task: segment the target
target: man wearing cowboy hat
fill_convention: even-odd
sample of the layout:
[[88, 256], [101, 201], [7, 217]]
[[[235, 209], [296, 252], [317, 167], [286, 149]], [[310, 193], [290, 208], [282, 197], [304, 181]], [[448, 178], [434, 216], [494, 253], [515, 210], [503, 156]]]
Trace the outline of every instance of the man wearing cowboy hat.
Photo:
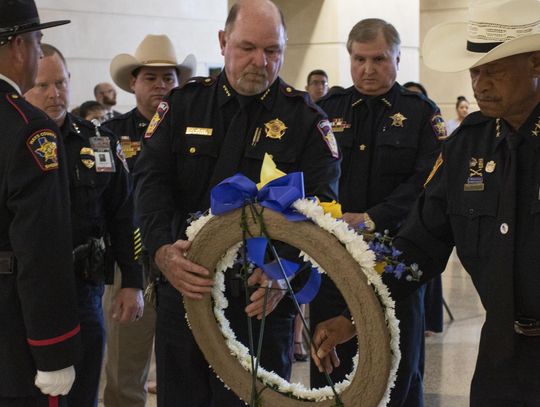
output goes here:
[[[443, 143], [442, 152], [411, 215], [394, 242], [394, 246], [403, 252], [406, 263], [418, 263], [424, 275], [418, 283], [383, 275], [396, 298], [405, 295], [427, 279], [443, 271], [454, 245], [463, 265], [470, 275], [486, 310], [486, 320], [482, 330], [476, 368], [471, 386], [470, 405], [476, 407], [540, 406], [540, 255], [540, 95], [540, 0], [482, 0], [470, 5], [469, 22], [441, 24], [428, 33], [423, 48], [424, 61], [430, 68], [451, 73], [469, 68], [474, 93], [481, 111], [468, 116], [454, 134]], [[328, 327], [332, 332], [329, 339], [321, 341], [325, 332], [314, 333], [324, 345], [319, 356], [327, 357], [326, 351], [347, 337], [350, 327], [342, 320], [337, 322], [341, 328]]]
[[[147, 35], [137, 48], [134, 56], [127, 54], [119, 54], [110, 62], [111, 77], [120, 88], [135, 95], [136, 107], [129, 112], [107, 122], [103, 125], [114, 132], [119, 138], [131, 172], [141, 148], [141, 141], [151, 119], [163, 97], [180, 83], [185, 83], [193, 74], [197, 64], [193, 55], [188, 55], [182, 63], [178, 64], [174, 47], [167, 35]], [[107, 330], [106, 386], [104, 390], [104, 404], [108, 407], [144, 407], [146, 402], [146, 383], [150, 365], [155, 327], [155, 316], [154, 305], [145, 298], [145, 311], [141, 320], [129, 325], [120, 325], [111, 321], [109, 309], [112, 305], [115, 292], [119, 289], [120, 272], [116, 272], [113, 285], [107, 285], [104, 299]], [[150, 281], [150, 270], [146, 249], [140, 248], [141, 256], [147, 286]]]
[[[223, 31], [219, 32], [221, 50], [224, 57], [224, 71], [216, 78], [194, 78], [181, 88], [174, 89], [160, 104], [143, 138], [144, 145], [135, 168], [138, 213], [146, 247], [164, 277], [158, 285], [158, 301], [156, 331], [158, 406], [237, 407], [245, 404], [227, 390], [212, 371], [196, 343], [184, 317], [182, 296], [199, 299], [211, 290], [207, 269], [187, 260], [184, 255], [190, 247], [185, 235], [189, 214], [208, 209], [210, 188], [240, 171], [254, 181], [258, 182], [265, 152], [272, 154], [280, 169], [286, 172], [303, 171], [307, 195], [317, 195], [323, 201], [335, 200], [339, 165], [339, 156], [330, 125], [324, 113], [311, 102], [307, 93], [294, 90], [278, 77], [283, 62], [286, 39], [286, 32], [282, 14], [273, 2], [266, 0], [241, 0], [231, 8]], [[290, 297], [283, 297], [282, 290], [270, 290], [267, 304], [261, 366], [287, 379], [291, 372], [291, 345], [295, 312]], [[240, 287], [241, 277], [233, 272], [226, 272], [226, 294], [230, 304], [225, 313], [241, 342], [248, 344], [246, 314], [252, 318], [254, 330], [258, 331], [265, 295], [265, 288], [256, 289], [247, 305]], [[275, 283], [256, 271], [247, 282], [251, 285]]]
[[67, 394], [75, 378], [74, 365], [80, 357], [80, 328], [77, 318], [71, 246], [71, 230], [69, 212], [69, 194], [65, 168], [66, 164], [57, 126], [48, 117], [25, 101], [20, 95], [33, 86], [37, 70], [37, 64], [42, 55], [40, 47], [41, 30], [68, 23], [66, 20], [41, 23], [33, 0], [9, 0], [0, 2], [0, 121], [2, 125], [0, 132], [0, 229], [0, 361], [2, 376], [0, 383], [0, 406], [40, 406], [65, 405], [57, 396]]

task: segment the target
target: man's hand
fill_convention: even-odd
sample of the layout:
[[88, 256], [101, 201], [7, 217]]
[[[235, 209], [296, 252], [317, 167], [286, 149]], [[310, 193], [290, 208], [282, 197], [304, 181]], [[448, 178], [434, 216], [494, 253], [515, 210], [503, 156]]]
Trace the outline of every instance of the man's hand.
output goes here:
[[35, 379], [35, 384], [40, 390], [44, 394], [52, 396], [66, 395], [70, 390], [75, 379], [75, 371], [73, 365], [60, 370], [47, 372], [38, 370]]
[[144, 303], [141, 289], [133, 288], [121, 288], [116, 295], [113, 301], [112, 308], [112, 319], [117, 322], [122, 323], [127, 323], [135, 321], [142, 317], [144, 310]]
[[168, 244], [161, 247], [156, 251], [155, 258], [155, 263], [168, 280], [170, 284], [185, 296], [194, 299], [203, 299], [202, 293], [210, 293], [212, 289], [213, 281], [207, 278], [201, 277], [210, 275], [209, 271], [205, 268], [190, 261], [185, 258], [186, 253], [192, 243], [184, 240], [179, 240], [172, 244]]
[[365, 213], [346, 212], [345, 214], [344, 212], [342, 219], [346, 222], [352, 227], [355, 228], [359, 226], [365, 219], [364, 217]]
[[250, 297], [251, 303], [245, 308], [245, 312], [251, 317], [256, 316], [258, 320], [262, 319], [265, 294], [267, 290], [265, 287], [270, 287], [267, 300], [265, 314], [267, 316], [274, 310], [285, 294], [286, 284], [283, 280], [272, 280], [258, 267], [249, 278], [248, 281], [248, 286], [257, 285], [261, 285]]
[[332, 373], [334, 367], [338, 367], [340, 363], [335, 347], [340, 344], [346, 342], [355, 336], [355, 328], [351, 321], [343, 316], [339, 316], [329, 319], [318, 324], [312, 340], [313, 344], [311, 351], [313, 360], [320, 372]]

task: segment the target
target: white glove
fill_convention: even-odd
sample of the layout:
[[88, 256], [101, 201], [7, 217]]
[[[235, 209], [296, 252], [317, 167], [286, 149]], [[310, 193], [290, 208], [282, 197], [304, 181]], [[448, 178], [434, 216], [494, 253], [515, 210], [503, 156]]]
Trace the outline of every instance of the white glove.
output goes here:
[[35, 379], [35, 385], [40, 389], [43, 394], [54, 396], [65, 395], [69, 392], [75, 379], [75, 370], [73, 366], [68, 367], [60, 370], [47, 372], [38, 370]]

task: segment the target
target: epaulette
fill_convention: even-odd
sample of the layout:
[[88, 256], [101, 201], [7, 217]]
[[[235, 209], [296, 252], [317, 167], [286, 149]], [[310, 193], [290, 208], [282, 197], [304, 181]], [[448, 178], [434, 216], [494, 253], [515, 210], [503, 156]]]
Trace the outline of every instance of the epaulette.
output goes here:
[[196, 84], [201, 84], [205, 86], [210, 86], [218, 79], [214, 77], [204, 77], [200, 76], [202, 77], [193, 77], [188, 80], [182, 87], [176, 89], [179, 89], [185, 87], [192, 86]]
[[433, 101], [428, 97], [421, 93], [412, 91], [408, 89], [401, 86], [400, 91], [403, 96], [415, 98], [425, 102], [430, 105], [433, 109], [438, 110], [438, 108], [434, 101]]
[[31, 121], [39, 119], [50, 119], [45, 113], [38, 109], [33, 106], [28, 102], [21, 96], [16, 93], [6, 93], [5, 97], [8, 102], [26, 123], [28, 123]]
[[[75, 132], [78, 128], [76, 127], [83, 128], [90, 130], [95, 135], [96, 126], [91, 122], [77, 116], [71, 114], [72, 127], [73, 125]], [[98, 127], [99, 133], [103, 136], [107, 136], [116, 141], [116, 137], [112, 131], [105, 127], [100, 126]]]

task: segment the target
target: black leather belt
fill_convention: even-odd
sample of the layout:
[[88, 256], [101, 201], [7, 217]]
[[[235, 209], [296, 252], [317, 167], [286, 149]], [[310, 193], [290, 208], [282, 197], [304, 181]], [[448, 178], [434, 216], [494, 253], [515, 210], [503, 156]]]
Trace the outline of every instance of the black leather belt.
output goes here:
[[15, 258], [12, 251], [0, 251], [0, 274], [13, 274], [15, 270]]
[[515, 332], [521, 335], [528, 336], [540, 336], [540, 321], [532, 318], [520, 318], [514, 322], [514, 328]]

